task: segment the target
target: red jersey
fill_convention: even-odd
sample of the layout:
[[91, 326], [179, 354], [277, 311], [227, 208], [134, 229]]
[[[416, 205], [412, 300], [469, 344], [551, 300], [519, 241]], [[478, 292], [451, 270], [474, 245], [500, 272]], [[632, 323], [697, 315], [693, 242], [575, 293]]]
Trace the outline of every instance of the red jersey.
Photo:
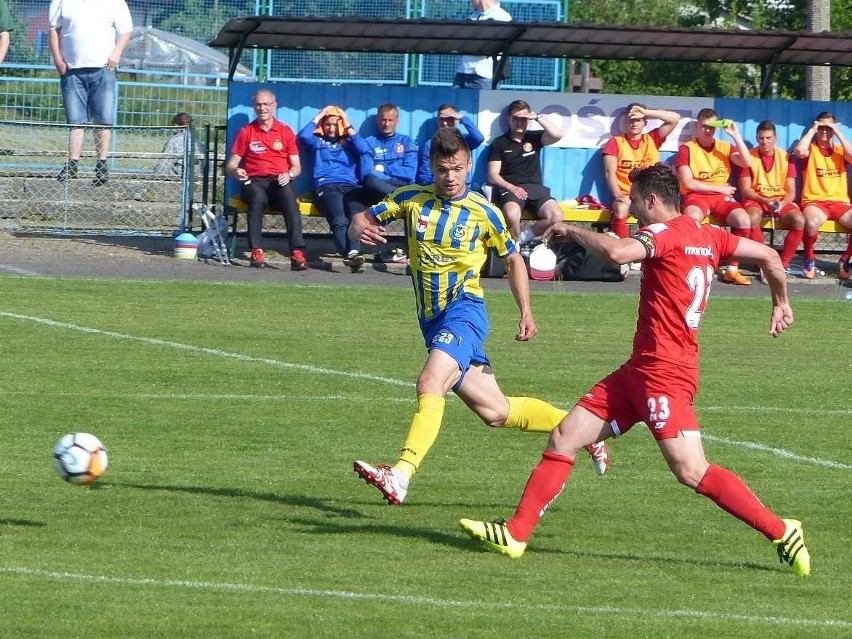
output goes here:
[[256, 120], [250, 122], [239, 131], [232, 147], [232, 153], [241, 157], [241, 165], [250, 178], [277, 176], [290, 170], [291, 166], [289, 156], [299, 154], [295, 135], [292, 128], [274, 118], [269, 131], [265, 131]]
[[682, 215], [665, 223], [660, 223], [641, 228], [634, 237], [645, 245], [649, 255], [643, 262], [637, 328], [634, 338], [631, 363], [640, 366], [663, 362], [673, 364], [681, 370], [694, 371], [693, 375], [697, 377], [698, 361], [697, 333], [718, 265], [731, 257], [740, 239], [718, 226], [700, 224], [687, 215]]

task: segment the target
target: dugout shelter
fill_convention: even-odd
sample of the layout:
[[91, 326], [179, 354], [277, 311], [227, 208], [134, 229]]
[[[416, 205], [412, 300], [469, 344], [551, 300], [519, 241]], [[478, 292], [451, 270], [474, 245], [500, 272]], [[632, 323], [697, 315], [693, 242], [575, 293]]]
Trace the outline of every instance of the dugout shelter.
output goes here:
[[[259, 87], [273, 90], [278, 98], [278, 118], [297, 131], [323, 107], [332, 103], [344, 107], [349, 118], [364, 136], [375, 132], [372, 120], [379, 104], [390, 102], [400, 107], [400, 131], [422, 143], [435, 132], [434, 113], [439, 104], [451, 103], [475, 121], [487, 140], [474, 154], [474, 184], [481, 184], [485, 177], [485, 153], [488, 142], [506, 130], [504, 109], [512, 100], [523, 98], [538, 112], [561, 118], [566, 137], [543, 151], [543, 178], [558, 201], [589, 194], [608, 204], [600, 149], [609, 136], [619, 132], [619, 118], [628, 102], [640, 101], [652, 108], [666, 108], [680, 112], [684, 119], [661, 150], [662, 159], [670, 159], [679, 145], [693, 136], [691, 122], [699, 109], [711, 106], [724, 117], [735, 119], [746, 141], [753, 142], [758, 122], [769, 118], [777, 124], [779, 147], [789, 149], [809, 126], [819, 111], [834, 111], [847, 137], [852, 138], [852, 108], [848, 103], [779, 100], [564, 93], [547, 91], [463, 90], [440, 87], [344, 84], [334, 85], [244, 82], [229, 81], [227, 147], [229, 149], [237, 130], [254, 117], [250, 98]], [[456, 20], [380, 20], [349, 15], [331, 18], [250, 16], [228, 21], [209, 46], [229, 49], [230, 69], [235, 69], [246, 50], [294, 49], [320, 51], [482, 55], [508, 57], [562, 57], [574, 59], [645, 59], [664, 61], [749, 63], [761, 66], [761, 94], [765, 97], [776, 65], [852, 65], [852, 33], [670, 28]], [[303, 158], [305, 169], [296, 186], [298, 194], [311, 191], [309, 158]], [[226, 180], [226, 200], [238, 192], [237, 183]]]

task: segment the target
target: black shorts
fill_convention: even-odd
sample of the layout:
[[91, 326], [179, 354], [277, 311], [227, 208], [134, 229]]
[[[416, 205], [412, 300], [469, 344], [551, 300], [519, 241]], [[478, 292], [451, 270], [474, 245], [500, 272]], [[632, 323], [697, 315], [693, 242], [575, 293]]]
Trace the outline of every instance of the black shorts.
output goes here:
[[499, 188], [494, 189], [492, 197], [493, 203], [497, 205], [502, 209], [507, 202], [516, 202], [522, 210], [527, 210], [536, 215], [543, 204], [549, 200], [553, 199], [549, 188], [539, 184], [521, 184], [517, 185], [523, 188], [527, 191], [528, 197], [526, 200], [520, 200], [513, 195], [510, 191]]

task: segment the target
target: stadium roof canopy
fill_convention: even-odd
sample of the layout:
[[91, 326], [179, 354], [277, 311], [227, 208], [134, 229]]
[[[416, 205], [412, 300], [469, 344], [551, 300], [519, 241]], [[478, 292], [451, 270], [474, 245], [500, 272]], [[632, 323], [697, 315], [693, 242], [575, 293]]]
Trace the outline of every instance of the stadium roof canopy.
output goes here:
[[852, 66], [852, 32], [830, 32], [648, 27], [572, 24], [545, 22], [508, 22], [457, 20], [385, 20], [360, 16], [300, 17], [251, 16], [229, 20], [209, 46], [230, 49], [231, 67], [235, 68], [244, 49], [271, 49], [430, 54], [505, 55], [521, 57], [744, 63], [765, 65], [768, 77], [775, 65], [827, 65]]

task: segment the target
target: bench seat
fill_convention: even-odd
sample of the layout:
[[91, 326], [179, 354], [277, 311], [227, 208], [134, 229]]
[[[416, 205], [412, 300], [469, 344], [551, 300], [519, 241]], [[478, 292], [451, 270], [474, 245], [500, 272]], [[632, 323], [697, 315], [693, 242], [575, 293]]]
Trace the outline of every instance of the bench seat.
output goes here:
[[[571, 207], [565, 202], [558, 202], [566, 222], [575, 223], [608, 224], [611, 217], [610, 211], [606, 209], [595, 209]], [[317, 205], [309, 199], [303, 196], [298, 198], [298, 201], [301, 215], [308, 217], [315, 217], [324, 218]], [[820, 228], [820, 232], [835, 233], [850, 233], [850, 229], [848, 229], [837, 222], [828, 220]], [[785, 230], [789, 227], [776, 220], [774, 226], [771, 219], [763, 219], [762, 228], [767, 231], [776, 230]], [[230, 206], [239, 213], [246, 213], [247, 207], [237, 195], [228, 200]], [[536, 219], [526, 210], [523, 215], [523, 219], [529, 221]], [[636, 224], [637, 220], [631, 216], [626, 220], [630, 224]], [[719, 224], [711, 215], [705, 222]], [[274, 215], [277, 212], [271, 211]]]

